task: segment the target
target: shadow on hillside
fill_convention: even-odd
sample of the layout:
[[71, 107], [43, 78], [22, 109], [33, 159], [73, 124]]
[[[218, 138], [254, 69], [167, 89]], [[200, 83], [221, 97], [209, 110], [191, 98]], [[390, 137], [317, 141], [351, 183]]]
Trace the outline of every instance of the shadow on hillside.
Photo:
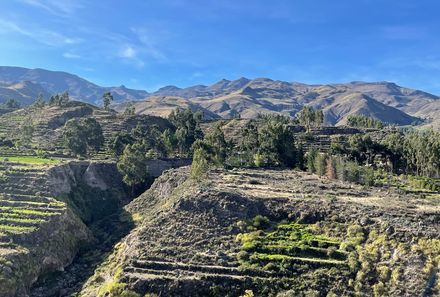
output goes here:
[[69, 296], [79, 291], [88, 279], [93, 275], [95, 270], [106, 258], [116, 244], [134, 228], [135, 224], [130, 214], [123, 209], [121, 211], [106, 217], [89, 225], [96, 239], [93, 244], [86, 246], [78, 254], [71, 265], [67, 267], [64, 271], [57, 272], [46, 275], [37, 281], [31, 292], [31, 296], [46, 297], [65, 296]]

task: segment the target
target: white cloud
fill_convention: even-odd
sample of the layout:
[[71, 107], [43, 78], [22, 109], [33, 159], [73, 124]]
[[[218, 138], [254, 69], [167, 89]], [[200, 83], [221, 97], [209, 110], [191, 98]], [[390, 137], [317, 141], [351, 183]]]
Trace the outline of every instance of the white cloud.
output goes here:
[[64, 52], [66, 53], [63, 53], [63, 57], [70, 59], [80, 59], [81, 57], [82, 56], [72, 53], [68, 52]]
[[125, 61], [129, 62], [139, 68], [143, 68], [145, 65], [144, 61], [138, 56], [139, 53], [137, 49], [132, 45], [126, 45], [119, 51], [118, 55], [119, 57], [124, 59]]
[[126, 46], [120, 51], [119, 56], [123, 58], [127, 58], [129, 59], [136, 58], [137, 53], [135, 49], [131, 46]]

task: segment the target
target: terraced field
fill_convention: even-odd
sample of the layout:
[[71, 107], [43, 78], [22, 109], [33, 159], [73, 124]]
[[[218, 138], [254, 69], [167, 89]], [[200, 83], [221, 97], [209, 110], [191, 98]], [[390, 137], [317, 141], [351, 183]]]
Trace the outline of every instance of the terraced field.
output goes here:
[[24, 296], [28, 290], [28, 287], [40, 273], [63, 267], [71, 261], [72, 254], [76, 253], [79, 238], [86, 239], [88, 234], [84, 234], [83, 226], [68, 209], [66, 204], [50, 194], [53, 192], [48, 187], [48, 171], [53, 166], [43, 162], [36, 162], [33, 157], [21, 157], [20, 162], [0, 160], [0, 289], [0, 296]]
[[127, 210], [139, 218], [138, 227], [131, 232], [85, 286], [81, 294], [88, 296], [104, 295], [114, 288], [124, 288], [128, 294], [135, 292], [142, 296], [151, 293], [168, 296], [242, 296], [248, 289], [256, 296], [418, 296], [427, 291], [426, 296], [438, 296], [440, 284], [437, 278], [440, 262], [435, 252], [440, 248], [439, 238], [440, 198], [426, 198], [423, 193], [408, 193], [389, 187], [374, 188], [325, 179], [303, 172], [291, 170], [210, 170], [203, 181], [197, 183], [186, 178], [188, 169], [182, 168], [159, 177], [150, 189], [128, 205]]
[[112, 111], [106, 111], [85, 103], [71, 101], [67, 106], [60, 107], [58, 106], [47, 106], [43, 108], [31, 108], [22, 109], [9, 113], [0, 116], [0, 136], [15, 141], [21, 138], [20, 128], [25, 124], [31, 125], [33, 129], [30, 141], [25, 143], [29, 148], [17, 150], [14, 147], [10, 148], [0, 147], [0, 155], [5, 156], [30, 155], [35, 154], [35, 150], [42, 149], [50, 156], [67, 157], [63, 143], [61, 135], [62, 128], [67, 120], [75, 118], [93, 117], [100, 123], [104, 134], [105, 144], [102, 150], [97, 154], [96, 158], [108, 158], [109, 154], [106, 151], [109, 143], [115, 133], [122, 131], [129, 131], [139, 123], [147, 125], [156, 124], [163, 129], [170, 127], [170, 123], [166, 120], [158, 117], [138, 115], [127, 117]]
[[[63, 215], [66, 210], [66, 204], [59, 201], [54, 198], [49, 196], [49, 190], [46, 186], [46, 166], [23, 163], [16, 163], [9, 161], [2, 161], [0, 164], [0, 242], [4, 248], [6, 246], [16, 248], [25, 237], [37, 231], [43, 224], [49, 224], [56, 217]], [[9, 253], [9, 251], [3, 250], [3, 252]]]

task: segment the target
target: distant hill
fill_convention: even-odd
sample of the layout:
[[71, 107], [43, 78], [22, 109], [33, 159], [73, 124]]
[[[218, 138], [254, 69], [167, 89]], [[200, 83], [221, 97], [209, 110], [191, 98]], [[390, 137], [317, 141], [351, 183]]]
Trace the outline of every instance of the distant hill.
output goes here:
[[440, 98], [432, 94], [399, 86], [390, 82], [354, 82], [343, 84], [310, 85], [301, 83], [280, 81], [267, 78], [228, 80], [224, 79], [210, 86], [198, 85], [185, 88], [166, 86], [153, 93], [140, 90], [129, 89], [123, 86], [117, 87], [101, 87], [77, 76], [64, 72], [14, 67], [0, 67], [0, 104], [10, 98], [15, 98], [25, 105], [30, 104], [41, 92], [45, 97], [68, 90], [73, 99], [95, 104], [101, 104], [101, 97], [104, 92], [110, 91], [115, 99], [114, 109], [122, 112], [129, 104], [133, 104], [138, 114], [167, 116], [175, 107], [188, 107], [194, 110], [201, 109], [209, 119], [234, 117], [251, 118], [260, 113], [276, 113], [293, 116], [306, 105], [323, 109], [326, 123], [333, 125], [344, 125], [349, 116], [355, 114], [364, 114], [386, 122], [401, 125], [408, 125], [425, 118], [436, 127], [440, 121]]
[[38, 96], [40, 94], [47, 98], [51, 95], [40, 85], [29, 81], [21, 81], [19, 82], [0, 82], [0, 103], [4, 102], [11, 98], [17, 99], [23, 105], [28, 105], [32, 103]]
[[[163, 102], [169, 100], [193, 105], [224, 118], [238, 117], [249, 118], [255, 117], [259, 113], [278, 113], [293, 116], [306, 105], [323, 109], [326, 123], [333, 125], [341, 125], [345, 124], [349, 116], [355, 114], [362, 114], [376, 118], [385, 122], [401, 125], [408, 125], [417, 121], [421, 118], [440, 118], [440, 114], [434, 116], [429, 110], [419, 112], [425, 108], [440, 101], [439, 97], [422, 91], [405, 88], [389, 82], [377, 82], [373, 83], [361, 82], [353, 82], [345, 84], [311, 85], [273, 80], [266, 78], [259, 78], [252, 80], [243, 78], [234, 81], [222, 80], [210, 86], [199, 85], [183, 89], [173, 86], [169, 86], [162, 88], [143, 101], [134, 103], [137, 113], [158, 114], [164, 115]], [[156, 101], [157, 95], [161, 96], [160, 102]], [[117, 107], [120, 111], [123, 107]], [[168, 113], [173, 109], [168, 109]]]
[[[75, 75], [64, 72], [56, 71], [52, 71], [41, 69], [31, 69], [16, 67], [0, 66], [0, 103], [12, 97], [24, 104], [28, 104], [32, 101], [31, 98], [36, 98], [40, 92], [44, 94], [46, 98], [51, 95], [68, 91], [72, 99], [79, 100], [90, 103], [96, 104], [100, 103], [103, 92], [111, 91], [116, 101], [137, 100], [143, 99], [148, 96], [148, 92], [141, 90], [137, 90], [129, 89], [124, 86], [114, 87], [101, 87]], [[9, 92], [7, 86], [15, 85], [17, 83], [23, 83], [32, 86], [32, 90], [27, 91], [30, 96], [24, 96], [22, 92]]]

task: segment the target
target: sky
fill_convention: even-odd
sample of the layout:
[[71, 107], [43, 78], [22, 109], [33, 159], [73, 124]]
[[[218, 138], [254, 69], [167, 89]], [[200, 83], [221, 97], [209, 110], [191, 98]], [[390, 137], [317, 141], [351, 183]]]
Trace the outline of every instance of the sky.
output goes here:
[[92, 0], [0, 0], [0, 65], [65, 71], [76, 74], [102, 86], [124, 86], [152, 91], [167, 85], [183, 87], [199, 84], [211, 84], [222, 79], [269, 77], [273, 79], [317, 84], [356, 81], [392, 81], [404, 86], [420, 89], [440, 95], [440, 1], [436, 0], [243, 0]]

